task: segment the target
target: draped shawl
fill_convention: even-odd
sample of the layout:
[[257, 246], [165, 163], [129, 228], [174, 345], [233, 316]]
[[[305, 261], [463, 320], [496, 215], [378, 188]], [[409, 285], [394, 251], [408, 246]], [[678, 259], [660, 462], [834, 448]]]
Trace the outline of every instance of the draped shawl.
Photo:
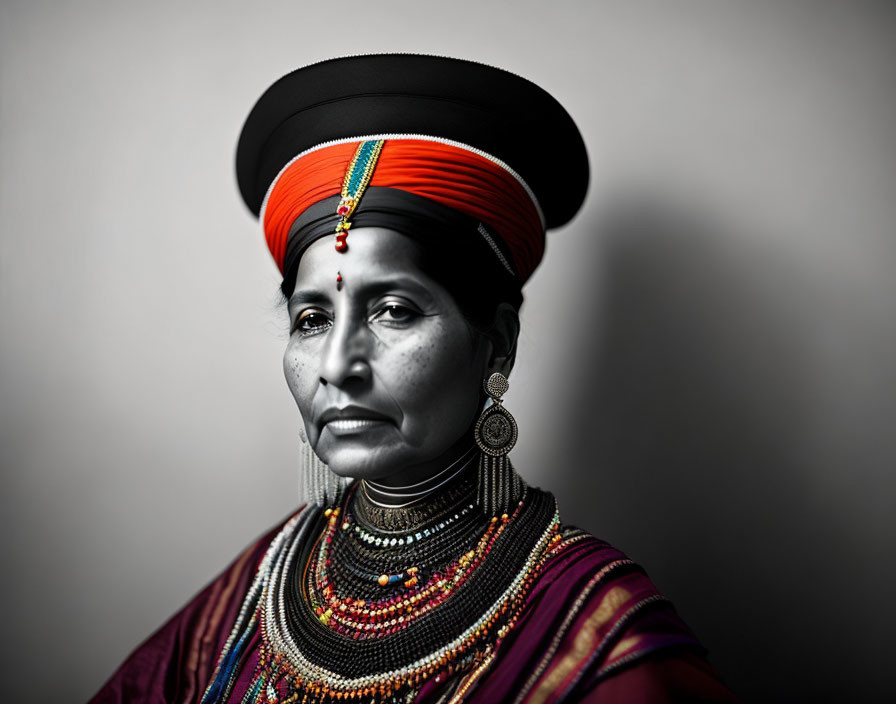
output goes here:
[[[736, 701], [703, 658], [703, 647], [640, 567], [615, 548], [578, 529], [565, 527], [537, 578], [515, 627], [501, 644], [489, 667], [471, 679], [462, 701], [472, 703], [517, 702], [613, 702]], [[282, 523], [249, 546], [213, 581], [131, 654], [90, 703], [109, 704], [124, 702], [198, 702], [209, 683], [217, 661], [246, 594], [273, 538], [281, 531]], [[254, 633], [229, 701], [240, 702], [258, 662], [259, 633]], [[415, 704], [437, 701], [445, 684], [428, 683], [420, 692]]]

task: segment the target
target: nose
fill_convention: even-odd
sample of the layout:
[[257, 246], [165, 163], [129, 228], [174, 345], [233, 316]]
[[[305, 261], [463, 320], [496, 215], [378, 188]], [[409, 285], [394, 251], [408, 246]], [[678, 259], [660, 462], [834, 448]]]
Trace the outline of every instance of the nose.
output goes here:
[[331, 384], [338, 388], [357, 383], [363, 384], [371, 381], [372, 373], [369, 361], [370, 341], [363, 324], [344, 317], [336, 320], [328, 333], [326, 343], [322, 352], [320, 371], [320, 378], [324, 384]]

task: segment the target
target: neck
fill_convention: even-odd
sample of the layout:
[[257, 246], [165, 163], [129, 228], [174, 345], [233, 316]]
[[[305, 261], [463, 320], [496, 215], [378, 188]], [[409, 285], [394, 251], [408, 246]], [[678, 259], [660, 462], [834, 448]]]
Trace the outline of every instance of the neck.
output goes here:
[[436, 471], [428, 473], [424, 478], [408, 483], [398, 482], [394, 476], [381, 480], [362, 480], [361, 488], [366, 498], [375, 504], [383, 507], [398, 508], [423, 502], [450, 485], [473, 464], [478, 454], [475, 446], [465, 443], [459, 455], [456, 450], [450, 454], [453, 458]]

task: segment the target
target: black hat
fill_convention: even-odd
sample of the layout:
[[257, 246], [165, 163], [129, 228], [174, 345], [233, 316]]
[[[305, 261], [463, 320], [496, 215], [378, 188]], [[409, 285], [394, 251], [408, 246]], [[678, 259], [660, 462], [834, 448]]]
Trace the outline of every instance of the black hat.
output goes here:
[[328, 141], [375, 135], [426, 135], [451, 140], [479, 149], [499, 159], [515, 170], [534, 192], [548, 228], [559, 227], [571, 219], [581, 205], [587, 188], [589, 169], [584, 143], [575, 123], [560, 103], [539, 86], [510, 72], [472, 61], [415, 54], [375, 54], [332, 59], [294, 70], [274, 83], [258, 100], [245, 122], [238, 146], [236, 163], [239, 188], [248, 208], [257, 216], [267, 191], [282, 168], [298, 154]]

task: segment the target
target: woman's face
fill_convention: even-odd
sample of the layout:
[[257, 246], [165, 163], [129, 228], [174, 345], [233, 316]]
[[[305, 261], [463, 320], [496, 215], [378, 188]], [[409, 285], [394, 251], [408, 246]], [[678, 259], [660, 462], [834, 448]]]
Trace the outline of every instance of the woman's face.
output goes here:
[[397, 232], [380, 228], [352, 229], [347, 252], [336, 252], [332, 238], [321, 238], [308, 247], [298, 267], [295, 290], [288, 303], [292, 334], [283, 359], [286, 378], [304, 421], [308, 440], [320, 458], [338, 475], [410, 483], [424, 477], [451, 453], [455, 453], [479, 410], [481, 383], [486, 374], [492, 343], [472, 329], [447, 291], [418, 267], [419, 245]]

